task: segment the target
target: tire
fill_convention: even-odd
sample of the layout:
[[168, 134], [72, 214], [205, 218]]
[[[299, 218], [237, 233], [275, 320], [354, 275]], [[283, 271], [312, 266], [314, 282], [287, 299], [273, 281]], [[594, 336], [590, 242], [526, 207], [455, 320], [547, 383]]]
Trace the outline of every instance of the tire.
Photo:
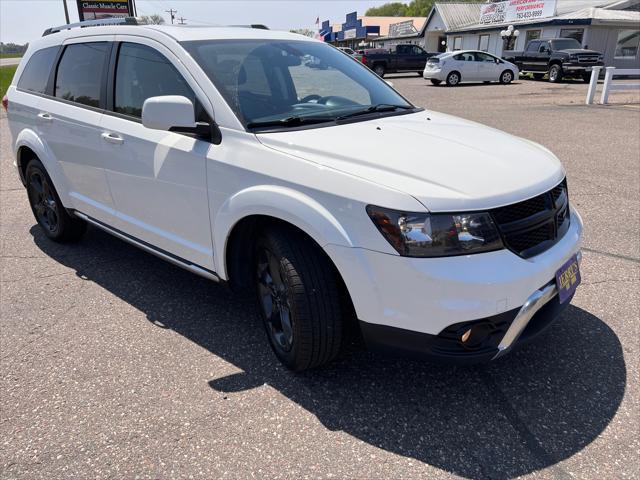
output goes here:
[[333, 267], [320, 249], [302, 234], [292, 229], [278, 228], [269, 228], [257, 239], [254, 257], [254, 268], [258, 305], [271, 347], [278, 358], [287, 368], [299, 372], [326, 364], [336, 357], [341, 347], [343, 332], [343, 317], [341, 305], [340, 290]]
[[435, 79], [430, 79], [430, 81], [433, 85], [437, 86], [441, 84], [441, 80]]
[[588, 83], [590, 83], [591, 78], [591, 74], [590, 72], [586, 72], [582, 74], [582, 78], [583, 82]]
[[374, 66], [373, 70], [376, 74], [382, 78], [385, 74], [385, 69], [384, 65], [380, 64], [378, 64]]
[[563, 75], [562, 67], [558, 64], [554, 64], [550, 67], [549, 72], [549, 82], [553, 83], [557, 83], [561, 82]]
[[454, 71], [450, 73], [449, 73], [447, 77], [446, 82], [447, 86], [456, 86], [460, 83], [461, 79], [461, 76], [459, 72], [455, 71]]
[[506, 70], [501, 73], [500, 78], [500, 83], [503, 84], [509, 84], [513, 81], [514, 77], [514, 73], [510, 70]]
[[84, 234], [87, 227], [86, 222], [70, 215], [64, 207], [50, 178], [41, 162], [37, 159], [32, 159], [27, 165], [25, 177], [27, 184], [27, 192], [30, 205], [35, 218], [45, 235], [53, 241], [62, 243], [78, 241]]

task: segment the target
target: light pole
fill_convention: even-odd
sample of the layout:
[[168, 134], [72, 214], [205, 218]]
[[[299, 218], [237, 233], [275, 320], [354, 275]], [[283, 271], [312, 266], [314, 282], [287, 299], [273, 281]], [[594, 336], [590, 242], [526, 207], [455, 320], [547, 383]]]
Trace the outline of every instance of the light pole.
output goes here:
[[503, 40], [503, 50], [512, 50], [514, 45], [511, 45], [520, 34], [519, 30], [515, 29], [513, 25], [509, 25], [506, 29], [501, 31], [500, 34]]
[[63, 0], [63, 3], [65, 15], [66, 24], [68, 24], [70, 23], [68, 9], [67, 5], [66, 0]]

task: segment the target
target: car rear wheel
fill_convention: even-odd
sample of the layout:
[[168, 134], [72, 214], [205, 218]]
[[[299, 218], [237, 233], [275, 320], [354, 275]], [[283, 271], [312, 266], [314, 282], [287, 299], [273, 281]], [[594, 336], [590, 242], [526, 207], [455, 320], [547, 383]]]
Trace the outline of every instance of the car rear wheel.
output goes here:
[[383, 77], [384, 77], [385, 73], [385, 69], [384, 65], [380, 64], [378, 64], [374, 66], [373, 70], [378, 76]]
[[459, 72], [455, 71], [453, 72], [452, 72], [447, 76], [446, 83], [449, 86], [456, 86], [460, 83], [461, 79], [461, 76]]
[[504, 71], [503, 71], [500, 77], [500, 83], [505, 84], [509, 84], [513, 81], [514, 77], [514, 73], [510, 70], [506, 70]]
[[553, 64], [555, 65], [552, 65], [549, 71], [549, 81], [553, 83], [557, 83], [561, 81], [563, 76], [563, 74], [561, 66], [557, 64]]
[[441, 80], [435, 79], [430, 79], [430, 81], [433, 85], [437, 86], [441, 84]]
[[301, 371], [322, 365], [332, 360], [339, 353], [342, 340], [342, 312], [340, 294], [335, 272], [323, 252], [304, 235], [292, 229], [280, 228], [270, 228], [263, 233], [257, 241], [254, 258], [258, 302], [269, 341], [274, 352], [281, 362], [291, 370]]
[[32, 159], [28, 164], [26, 170], [27, 194], [32, 211], [37, 222], [47, 237], [56, 242], [71, 242], [79, 240], [86, 231], [86, 222], [69, 214], [64, 207], [58, 195], [50, 178], [41, 162], [37, 159]]

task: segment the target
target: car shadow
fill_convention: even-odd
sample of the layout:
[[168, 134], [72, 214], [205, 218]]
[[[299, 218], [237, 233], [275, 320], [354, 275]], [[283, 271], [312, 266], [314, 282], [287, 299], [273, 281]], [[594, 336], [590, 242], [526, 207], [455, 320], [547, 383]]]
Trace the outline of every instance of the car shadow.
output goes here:
[[373, 354], [358, 346], [325, 368], [299, 374], [289, 372], [279, 364], [271, 352], [251, 298], [238, 294], [162, 261], [92, 227], [85, 238], [74, 246], [51, 243], [35, 225], [30, 231], [37, 246], [47, 255], [75, 271], [79, 277], [96, 283], [146, 315], [151, 323], [174, 331], [241, 369], [241, 373], [211, 379], [208, 383], [213, 390], [230, 394], [268, 384], [316, 416], [327, 429], [346, 433], [373, 446], [426, 463], [467, 478], [510, 478], [548, 467], [555, 478], [566, 475], [557, 463], [575, 454], [593, 441], [612, 420], [623, 398], [626, 382], [626, 368], [620, 342], [615, 334], [599, 317], [572, 305], [548, 332], [535, 342], [491, 364], [472, 367], [442, 366]]
[[450, 87], [444, 81], [438, 85], [433, 84], [427, 80], [426, 86], [429, 87], [442, 88], [440, 87], [449, 88], [457, 88], [474, 87], [481, 86], [486, 88], [495, 87], [508, 87], [513, 85], [517, 85], [521, 83], [519, 80], [514, 80], [508, 84], [503, 84], [499, 82], [486, 82], [482, 81], [478, 82], [468, 82], [460, 83], [454, 86]]

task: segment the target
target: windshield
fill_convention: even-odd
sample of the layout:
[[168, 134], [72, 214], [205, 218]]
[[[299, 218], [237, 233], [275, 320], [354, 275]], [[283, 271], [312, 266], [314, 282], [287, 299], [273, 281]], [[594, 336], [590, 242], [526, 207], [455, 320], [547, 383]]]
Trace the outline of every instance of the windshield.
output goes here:
[[554, 50], [577, 49], [582, 49], [581, 44], [577, 40], [573, 39], [557, 39], [551, 41]]
[[348, 117], [366, 119], [373, 115], [389, 115], [413, 110], [413, 106], [376, 75], [358, 62], [334, 48], [320, 42], [271, 40], [207, 40], [183, 42], [185, 48], [200, 65], [247, 128], [297, 127], [303, 124], [317, 124], [336, 121]]

